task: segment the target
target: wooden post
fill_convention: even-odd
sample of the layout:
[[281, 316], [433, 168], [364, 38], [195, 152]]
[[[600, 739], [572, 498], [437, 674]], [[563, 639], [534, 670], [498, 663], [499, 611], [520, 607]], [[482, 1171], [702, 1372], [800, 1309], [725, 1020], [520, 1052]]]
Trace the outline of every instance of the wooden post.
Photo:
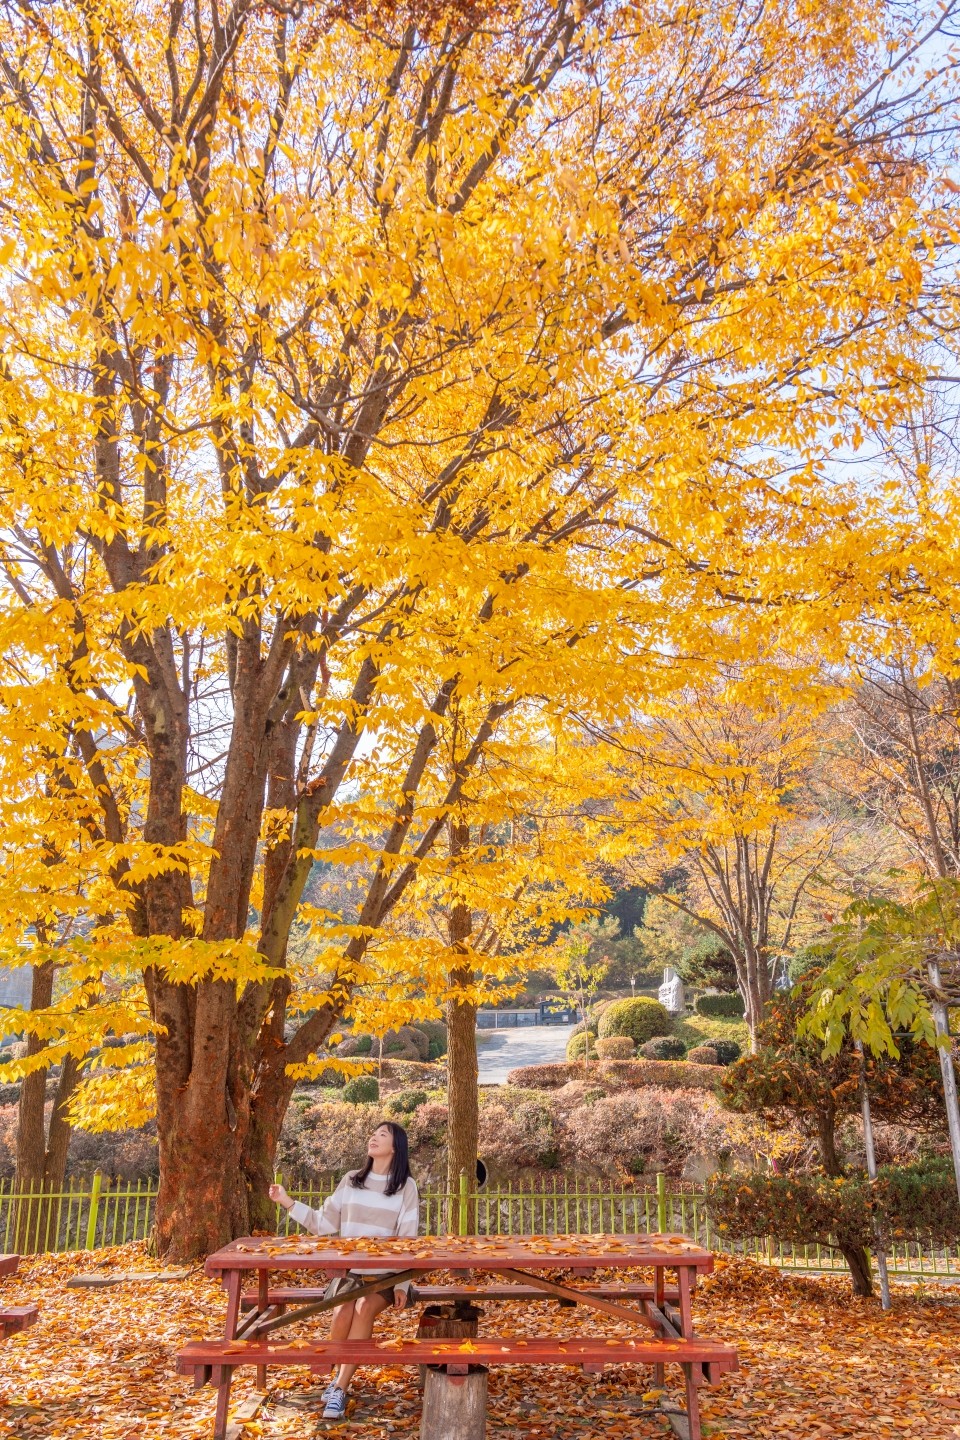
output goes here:
[[102, 1183], [102, 1172], [98, 1169], [94, 1174], [89, 1206], [85, 1248], [89, 1251], [95, 1249], [98, 1216]]
[[448, 1375], [444, 1369], [430, 1367], [426, 1373], [423, 1400], [420, 1440], [484, 1440], [486, 1431], [487, 1393], [487, 1371], [481, 1367], [471, 1367], [471, 1372], [466, 1375]]

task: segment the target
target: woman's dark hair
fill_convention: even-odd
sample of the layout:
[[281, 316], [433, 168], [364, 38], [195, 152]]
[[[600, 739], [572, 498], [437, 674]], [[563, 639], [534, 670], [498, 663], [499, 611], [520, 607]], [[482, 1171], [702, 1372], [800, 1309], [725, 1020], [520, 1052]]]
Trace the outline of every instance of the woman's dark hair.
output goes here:
[[[394, 1150], [386, 1185], [385, 1194], [390, 1196], [402, 1190], [410, 1175], [408, 1138], [405, 1129], [395, 1121], [384, 1121], [375, 1128], [388, 1128], [392, 1135]], [[366, 1180], [372, 1169], [373, 1158], [369, 1156], [364, 1164], [350, 1180], [353, 1187], [364, 1188]]]

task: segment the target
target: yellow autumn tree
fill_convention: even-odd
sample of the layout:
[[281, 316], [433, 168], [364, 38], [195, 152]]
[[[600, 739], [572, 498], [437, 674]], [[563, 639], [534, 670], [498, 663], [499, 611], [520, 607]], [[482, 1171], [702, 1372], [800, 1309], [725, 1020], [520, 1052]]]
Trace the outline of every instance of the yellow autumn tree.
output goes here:
[[802, 941], [826, 929], [824, 912], [838, 901], [837, 867], [851, 821], [834, 809], [824, 762], [834, 718], [817, 712], [812, 676], [799, 682], [809, 693], [801, 701], [789, 694], [796, 681], [785, 665], [780, 674], [759, 660], [756, 673], [747, 665], [713, 684], [689, 688], [618, 736], [614, 762], [613, 846], [630, 881], [664, 889], [661, 899], [715, 935], [733, 958], [748, 1025], [753, 1035], [773, 994], [778, 962], [785, 962]]
[[[196, 1256], [245, 1229], [269, 1174], [292, 1073], [325, 1043], [362, 972], [367, 949], [443, 837], [504, 719], [520, 709], [554, 725], [579, 712], [616, 722], [637, 692], [638, 658], [653, 698], [689, 678], [687, 657], [733, 644], [717, 619], [747, 605], [759, 628], [765, 603], [809, 605], [818, 538], [849, 511], [849, 496], [824, 483], [822, 464], [836, 442], [889, 423], [923, 375], [915, 336], [939, 321], [938, 267], [956, 235], [936, 180], [953, 62], [902, 85], [922, 33], [934, 44], [954, 5], [912, 25], [883, 3], [718, 3], [707, 12], [572, 0], [517, 0], [505, 6], [213, 5], [161, 0], [26, 4], [0, 14], [0, 172], [16, 203], [0, 213], [7, 302], [0, 320], [2, 648], [10, 656], [0, 732], [7, 769], [38, 755], [88, 838], [60, 836], [57, 864], [75, 863], [88, 933], [71, 947], [78, 980], [123, 975], [156, 1037], [154, 1069], [161, 1166], [156, 1242], [163, 1254]], [[376, 819], [359, 906], [332, 985], [289, 1034], [287, 942], [325, 825], [349, 829], [358, 792]], [[446, 715], [466, 698], [471, 720], [451, 776], [437, 739]], [[54, 1045], [70, 1045], [78, 1011], [65, 1008], [27, 1023]], [[9, 947], [22, 937], [23, 909], [3, 922]]]

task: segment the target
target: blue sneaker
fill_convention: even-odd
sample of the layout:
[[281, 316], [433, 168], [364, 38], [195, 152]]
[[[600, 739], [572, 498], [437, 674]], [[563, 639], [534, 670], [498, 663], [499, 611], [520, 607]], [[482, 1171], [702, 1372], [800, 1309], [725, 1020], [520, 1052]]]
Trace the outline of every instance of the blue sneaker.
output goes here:
[[344, 1418], [347, 1401], [347, 1393], [334, 1384], [331, 1388], [325, 1406], [322, 1417], [325, 1420], [340, 1420]]

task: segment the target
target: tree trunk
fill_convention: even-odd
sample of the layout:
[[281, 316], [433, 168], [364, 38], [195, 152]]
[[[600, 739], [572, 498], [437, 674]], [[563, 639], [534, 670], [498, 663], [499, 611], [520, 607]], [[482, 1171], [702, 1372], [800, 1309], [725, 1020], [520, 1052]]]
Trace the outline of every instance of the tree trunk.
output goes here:
[[156, 1069], [160, 1178], [153, 1236], [156, 1253], [173, 1262], [200, 1259], [250, 1229], [248, 1197], [243, 1175], [242, 1157], [249, 1130], [249, 1091], [237, 1039], [235, 986], [224, 981], [206, 981], [192, 987], [161, 983], [156, 986], [155, 1010], [160, 1030], [156, 1045]]
[[155, 1252], [171, 1263], [201, 1260], [233, 1239], [250, 1232], [248, 1193], [244, 1182], [242, 1162], [243, 1135], [227, 1121], [226, 1116], [211, 1114], [201, 1128], [184, 1122], [164, 1134], [161, 1144], [160, 1169], [161, 1176], [153, 1238]]
[[[63, 1188], [71, 1129], [66, 1109], [79, 1077], [79, 1065], [75, 1058], [67, 1055], [61, 1063], [60, 1074], [49, 1120], [46, 1116], [47, 1067], [23, 1077], [19, 1106], [16, 1157], [15, 1189], [38, 1195], [56, 1193]], [[54, 1230], [55, 1202], [41, 1199], [19, 1204], [16, 1218], [15, 1247], [22, 1254], [56, 1248], [57, 1237]], [[52, 1002], [54, 975], [53, 961], [32, 968], [31, 1010], [47, 1008]], [[27, 1038], [27, 1056], [36, 1055], [45, 1048], [45, 1041], [32, 1034]]]
[[[448, 1046], [448, 1115], [447, 1136], [448, 1152], [447, 1175], [448, 1191], [456, 1218], [448, 1224], [455, 1229], [459, 1223], [456, 1198], [459, 1192], [461, 1174], [466, 1174], [471, 1197], [475, 1190], [478, 1152], [479, 1112], [478, 1067], [476, 1039], [476, 1006], [453, 997], [447, 1004]], [[466, 905], [459, 901], [452, 904], [449, 921], [449, 937], [453, 948], [463, 950], [472, 930], [472, 914]], [[454, 860], [466, 849], [469, 842], [469, 825], [450, 823], [450, 852]], [[475, 977], [472, 967], [466, 964], [451, 970], [450, 981], [453, 988], [467, 988], [473, 984]], [[466, 1219], [467, 1233], [474, 1234], [476, 1229], [476, 1202], [471, 1198]]]
[[839, 1246], [841, 1252], [850, 1271], [853, 1295], [868, 1297], [874, 1295], [870, 1259], [868, 1253], [863, 1247]]

